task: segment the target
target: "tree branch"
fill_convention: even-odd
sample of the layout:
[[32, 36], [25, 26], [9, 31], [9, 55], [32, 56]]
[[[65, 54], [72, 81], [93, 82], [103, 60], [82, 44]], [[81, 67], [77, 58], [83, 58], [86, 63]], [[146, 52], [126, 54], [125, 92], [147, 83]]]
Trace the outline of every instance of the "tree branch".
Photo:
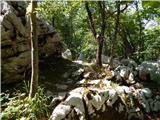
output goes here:
[[103, 37], [104, 35], [106, 25], [105, 18], [105, 3], [101, 1], [98, 1], [99, 10], [101, 14], [101, 22], [102, 20], [101, 25], [101, 33]]
[[97, 31], [96, 33], [95, 27], [92, 16], [92, 14], [89, 8], [89, 4], [86, 0], [85, 5], [85, 7], [88, 15], [90, 26], [92, 32], [96, 40]]

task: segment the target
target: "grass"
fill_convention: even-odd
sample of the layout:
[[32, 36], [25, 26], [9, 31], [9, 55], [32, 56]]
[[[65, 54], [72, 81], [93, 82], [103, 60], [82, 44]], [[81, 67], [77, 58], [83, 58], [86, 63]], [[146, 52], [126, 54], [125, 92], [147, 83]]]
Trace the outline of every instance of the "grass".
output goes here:
[[27, 95], [26, 97], [25, 94], [19, 93], [17, 93], [17, 95], [13, 97], [10, 96], [12, 95], [5, 93], [1, 93], [1, 98], [0, 100], [2, 104], [2, 111], [0, 115], [0, 119], [3, 120], [31, 120], [29, 119], [36, 120], [40, 120], [42, 118], [46, 118], [47, 120], [50, 115], [50, 101], [48, 97], [44, 95], [44, 91], [42, 87], [41, 89], [39, 86], [38, 91], [34, 97], [30, 99]]

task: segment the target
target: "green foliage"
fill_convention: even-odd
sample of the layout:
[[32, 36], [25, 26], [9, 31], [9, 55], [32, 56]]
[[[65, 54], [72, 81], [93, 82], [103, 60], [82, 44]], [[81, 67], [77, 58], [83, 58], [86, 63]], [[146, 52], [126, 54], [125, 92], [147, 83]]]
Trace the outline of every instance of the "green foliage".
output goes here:
[[15, 119], [24, 120], [31, 120], [29, 119], [37, 120], [39, 118], [45, 117], [49, 117], [49, 100], [44, 94], [43, 89], [39, 87], [38, 90], [38, 91], [33, 98], [30, 99], [30, 98], [24, 96], [24, 94], [18, 93], [18, 96], [14, 97], [10, 97], [10, 95], [9, 94], [1, 93], [1, 98], [0, 100], [2, 104], [2, 113], [0, 115], [0, 119], [3, 120], [10, 120], [8, 119], [17, 120]]
[[160, 27], [156, 27], [156, 28], [149, 30], [146, 31], [145, 41], [144, 44], [145, 50], [143, 52], [144, 55], [146, 60], [156, 60], [159, 56], [160, 58]]
[[[151, 20], [160, 24], [160, 12], [159, 8], [160, 6], [159, 1], [142, 1], [142, 9], [136, 8], [135, 2], [131, 1], [120, 1], [121, 9], [123, 9], [127, 3], [128, 5], [126, 10], [120, 13], [120, 18], [117, 39], [115, 47], [115, 55], [125, 57], [126, 52], [130, 52], [128, 57], [132, 57], [138, 61], [141, 59], [157, 59], [159, 52], [158, 53], [159, 47], [159, 33], [158, 35], [159, 28], [155, 28], [157, 30], [145, 29], [146, 23], [151, 21]], [[54, 26], [61, 35], [63, 40], [71, 51], [73, 55], [73, 59], [77, 59], [80, 54], [84, 54], [85, 60], [90, 60], [94, 58], [96, 54], [97, 44], [89, 28], [87, 13], [85, 7], [84, 1], [52, 1], [46, 0], [48, 1], [43, 1], [39, 8], [40, 14], [39, 14], [42, 18], [46, 20], [51, 24], [53, 17], [55, 22]], [[116, 18], [117, 13], [114, 11], [117, 9], [116, 6], [115, 1], [105, 1], [106, 13], [106, 24], [105, 41], [103, 50], [103, 54], [110, 55], [111, 45], [114, 38]], [[99, 31], [101, 27], [99, 10], [96, 1], [88, 1], [90, 10], [91, 10], [96, 30]], [[130, 46], [131, 51], [128, 50]], [[126, 41], [128, 42], [126, 45]], [[133, 8], [131, 9], [128, 8]]]

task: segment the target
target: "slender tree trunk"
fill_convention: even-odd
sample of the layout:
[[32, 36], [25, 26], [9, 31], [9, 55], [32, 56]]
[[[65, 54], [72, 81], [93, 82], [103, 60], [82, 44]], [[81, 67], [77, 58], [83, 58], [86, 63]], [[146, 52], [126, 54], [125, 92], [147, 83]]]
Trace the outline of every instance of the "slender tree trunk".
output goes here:
[[101, 23], [100, 22], [101, 26], [101, 33], [98, 34], [98, 38], [97, 35], [97, 34], [94, 23], [92, 16], [92, 14], [89, 8], [88, 2], [86, 0], [85, 5], [88, 16], [91, 30], [96, 41], [97, 41], [98, 45], [96, 56], [96, 65], [101, 67], [102, 66], [102, 62], [101, 58], [103, 46], [104, 39], [105, 25], [105, 3], [100, 1], [96, 2], [98, 3], [99, 11], [101, 15], [100, 21]]
[[99, 11], [101, 15], [101, 19], [100, 17], [101, 21], [101, 33], [104, 38], [105, 29], [106, 25], [106, 22], [105, 17], [106, 19], [105, 12], [105, 2], [99, 1], [98, 0]]
[[31, 1], [31, 7], [32, 5], [31, 10], [30, 20], [31, 28], [31, 64], [32, 70], [31, 79], [30, 90], [29, 97], [34, 97], [35, 93], [37, 92], [38, 84], [38, 69], [39, 71], [38, 62], [39, 64], [38, 55], [38, 41], [37, 34], [37, 30], [36, 13], [35, 9], [37, 6], [37, 2], [32, 0]]
[[89, 8], [89, 4], [86, 0], [85, 5], [85, 7], [88, 15], [90, 26], [92, 32], [95, 39], [96, 39], [97, 31], [96, 33], [95, 27], [92, 16], [92, 14]]
[[101, 58], [103, 45], [98, 44], [98, 47], [96, 55], [96, 63], [98, 66], [102, 66], [102, 62]]

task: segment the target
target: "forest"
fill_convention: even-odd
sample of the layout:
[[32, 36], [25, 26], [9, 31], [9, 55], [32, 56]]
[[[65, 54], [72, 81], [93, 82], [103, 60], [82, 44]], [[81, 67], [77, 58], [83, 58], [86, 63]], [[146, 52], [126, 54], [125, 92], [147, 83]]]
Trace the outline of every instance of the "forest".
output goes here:
[[1, 83], [0, 102], [1, 108], [0, 119], [3, 120], [159, 120], [160, 118], [160, 27], [160, 1], [154, 1], [132, 0], [128, 1], [112, 0], [92, 1], [70, 0], [47, 0], [37, 1], [31, 0], [15, 1], [1, 0], [1, 13], [0, 17], [1, 27], [1, 78]]

